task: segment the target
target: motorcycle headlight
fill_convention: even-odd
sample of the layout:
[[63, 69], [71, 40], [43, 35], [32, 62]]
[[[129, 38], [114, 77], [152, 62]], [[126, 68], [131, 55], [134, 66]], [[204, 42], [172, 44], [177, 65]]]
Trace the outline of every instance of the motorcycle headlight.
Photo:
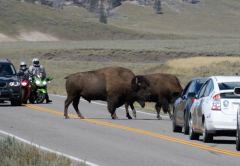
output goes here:
[[44, 86], [45, 85], [48, 83], [45, 81], [42, 82]]
[[38, 85], [42, 83], [38, 80], [36, 80], [36, 84]]
[[11, 82], [10, 81], [9, 86], [16, 86], [14, 87], [20, 86], [20, 82]]

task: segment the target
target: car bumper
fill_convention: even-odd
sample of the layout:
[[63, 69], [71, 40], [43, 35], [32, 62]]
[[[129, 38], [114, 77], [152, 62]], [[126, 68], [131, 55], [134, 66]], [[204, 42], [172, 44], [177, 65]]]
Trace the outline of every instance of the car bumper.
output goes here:
[[220, 111], [210, 114], [209, 116], [205, 117], [207, 124], [207, 130], [212, 133], [217, 133], [226, 131], [236, 131], [237, 127], [237, 120], [236, 118], [237, 116], [233, 114], [229, 115], [226, 115]]
[[21, 88], [19, 87], [16, 87], [8, 89], [6, 88], [0, 88], [0, 100], [10, 100], [19, 99], [21, 96]]

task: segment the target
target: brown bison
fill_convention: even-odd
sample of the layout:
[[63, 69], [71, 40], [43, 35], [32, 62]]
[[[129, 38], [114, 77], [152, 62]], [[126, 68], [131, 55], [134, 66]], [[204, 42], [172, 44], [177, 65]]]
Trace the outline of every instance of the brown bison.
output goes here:
[[[69, 118], [68, 115], [68, 107], [72, 102], [73, 107], [80, 118], [84, 118], [78, 109], [78, 105], [81, 97], [90, 102], [93, 100], [98, 100], [107, 101], [107, 106], [112, 118], [115, 119], [117, 118], [115, 111], [116, 109], [124, 104], [129, 105], [133, 108], [133, 104], [136, 100], [143, 107], [144, 107], [146, 96], [149, 96], [149, 83], [142, 77], [136, 78], [132, 71], [128, 69], [120, 67], [108, 67], [92, 71], [82, 72], [72, 74], [66, 77], [66, 86], [67, 98], [65, 102], [64, 114], [65, 118]], [[127, 112], [127, 116], [130, 120], [131, 118], [128, 111]]]
[[[169, 74], [159, 73], [155, 73], [157, 74], [142, 75], [144, 76], [136, 76], [136, 80], [139, 77], [140, 77], [143, 79], [139, 80], [139, 84], [141, 80], [148, 81], [150, 85], [150, 96], [146, 98], [146, 101], [151, 102], [156, 102], [155, 107], [157, 114], [157, 118], [160, 119], [161, 119], [160, 114], [161, 107], [163, 109], [164, 113], [168, 113], [171, 119], [172, 117], [172, 116], [169, 105], [171, 104], [172, 105], [175, 100], [182, 91], [182, 86], [181, 88], [180, 82], [176, 76]], [[128, 113], [128, 105], [126, 105], [126, 110]]]

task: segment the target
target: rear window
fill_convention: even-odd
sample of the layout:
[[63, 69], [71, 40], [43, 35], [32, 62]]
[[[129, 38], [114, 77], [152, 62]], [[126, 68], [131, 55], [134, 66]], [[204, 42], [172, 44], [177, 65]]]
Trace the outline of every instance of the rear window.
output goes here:
[[219, 83], [218, 85], [220, 90], [230, 90], [235, 88], [236, 87], [240, 87], [240, 82], [222, 82], [224, 83]]
[[240, 96], [238, 95], [236, 95], [232, 92], [228, 92], [226, 93], [222, 93], [220, 94], [221, 98], [227, 98], [230, 99], [228, 98], [232, 99], [230, 98], [235, 99], [240, 99]]

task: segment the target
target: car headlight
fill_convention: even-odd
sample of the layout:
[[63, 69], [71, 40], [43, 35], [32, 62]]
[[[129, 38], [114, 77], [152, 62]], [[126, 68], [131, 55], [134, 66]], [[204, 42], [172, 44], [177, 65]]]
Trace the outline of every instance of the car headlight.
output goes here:
[[36, 82], [35, 82], [38, 86], [41, 82], [38, 80], [36, 80]]
[[20, 86], [20, 82], [11, 82], [10, 81], [9, 86], [16, 86], [14, 87], [19, 86]]
[[43, 81], [42, 84], [45, 85], [48, 83], [45, 81]]

